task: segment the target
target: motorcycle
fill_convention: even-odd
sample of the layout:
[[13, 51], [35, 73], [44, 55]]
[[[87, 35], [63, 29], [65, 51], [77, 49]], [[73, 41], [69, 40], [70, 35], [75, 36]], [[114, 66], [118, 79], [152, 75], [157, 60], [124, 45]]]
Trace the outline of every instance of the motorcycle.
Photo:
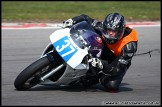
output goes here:
[[103, 45], [102, 41], [100, 37], [88, 23], [84, 21], [81, 22], [76, 24], [70, 27], [65, 27], [61, 29], [54, 31], [50, 36], [51, 43], [48, 44], [42, 53], [42, 54], [39, 59], [34, 62], [27, 67], [19, 74], [15, 80], [14, 85], [17, 90], [27, 90], [39, 84], [42, 85], [46, 85], [51, 84], [49, 85], [66, 86], [71, 86], [80, 85], [87, 86], [91, 85], [89, 83], [94, 84], [96, 83], [92, 83], [97, 80], [97, 82], [99, 77], [98, 75], [98, 71], [96, 71], [94, 65], [93, 67], [91, 62], [92, 62], [94, 58], [100, 58], [102, 51]]

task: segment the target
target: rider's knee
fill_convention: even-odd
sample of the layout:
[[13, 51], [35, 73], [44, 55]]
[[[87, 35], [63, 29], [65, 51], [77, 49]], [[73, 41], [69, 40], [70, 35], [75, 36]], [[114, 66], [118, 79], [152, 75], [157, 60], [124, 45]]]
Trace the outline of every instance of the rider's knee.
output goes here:
[[106, 91], [111, 92], [118, 92], [119, 90], [119, 86], [122, 80], [122, 78], [118, 77], [103, 77], [105, 78], [100, 78], [100, 82], [102, 86], [103, 85], [106, 89]]

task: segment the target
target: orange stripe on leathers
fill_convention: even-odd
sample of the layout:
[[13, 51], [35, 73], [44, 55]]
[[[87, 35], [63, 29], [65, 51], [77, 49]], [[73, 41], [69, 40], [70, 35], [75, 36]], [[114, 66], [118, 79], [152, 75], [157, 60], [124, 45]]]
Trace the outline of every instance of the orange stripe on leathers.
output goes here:
[[123, 38], [115, 43], [116, 44], [107, 44], [108, 48], [113, 51], [116, 56], [119, 56], [122, 50], [123, 46], [132, 41], [137, 41], [137, 36], [138, 36], [136, 31], [133, 29], [132, 28], [132, 32], [128, 35]]

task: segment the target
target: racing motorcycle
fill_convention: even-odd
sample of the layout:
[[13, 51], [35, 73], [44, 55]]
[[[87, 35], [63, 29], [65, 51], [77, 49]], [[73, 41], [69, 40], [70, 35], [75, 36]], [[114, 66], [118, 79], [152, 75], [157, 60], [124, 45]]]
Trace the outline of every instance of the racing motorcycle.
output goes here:
[[65, 27], [61, 29], [59, 29], [55, 31], [50, 35], [50, 39], [51, 43], [48, 44], [42, 53], [39, 59], [34, 62], [27, 67], [19, 74], [15, 80], [14, 85], [17, 90], [27, 90], [39, 84], [42, 85], [46, 85], [51, 84], [49, 85], [66, 86], [71, 86], [79, 85], [88, 86], [91, 81], [92, 85], [94, 81], [99, 78], [98, 73], [95, 69], [94, 65], [98, 63], [99, 67], [103, 68], [95, 58], [100, 58], [102, 52], [103, 44], [101, 38], [87, 22], [83, 21], [83, 22], [78, 23], [70, 27]]

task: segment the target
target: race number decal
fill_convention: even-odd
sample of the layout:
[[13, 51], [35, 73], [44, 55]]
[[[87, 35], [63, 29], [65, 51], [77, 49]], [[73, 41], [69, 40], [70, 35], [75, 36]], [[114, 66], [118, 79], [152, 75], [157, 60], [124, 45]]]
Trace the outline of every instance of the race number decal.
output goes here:
[[77, 51], [77, 50], [71, 43], [67, 36], [64, 37], [54, 43], [53, 42], [53, 46], [54, 46], [56, 50], [63, 59], [67, 62]]

